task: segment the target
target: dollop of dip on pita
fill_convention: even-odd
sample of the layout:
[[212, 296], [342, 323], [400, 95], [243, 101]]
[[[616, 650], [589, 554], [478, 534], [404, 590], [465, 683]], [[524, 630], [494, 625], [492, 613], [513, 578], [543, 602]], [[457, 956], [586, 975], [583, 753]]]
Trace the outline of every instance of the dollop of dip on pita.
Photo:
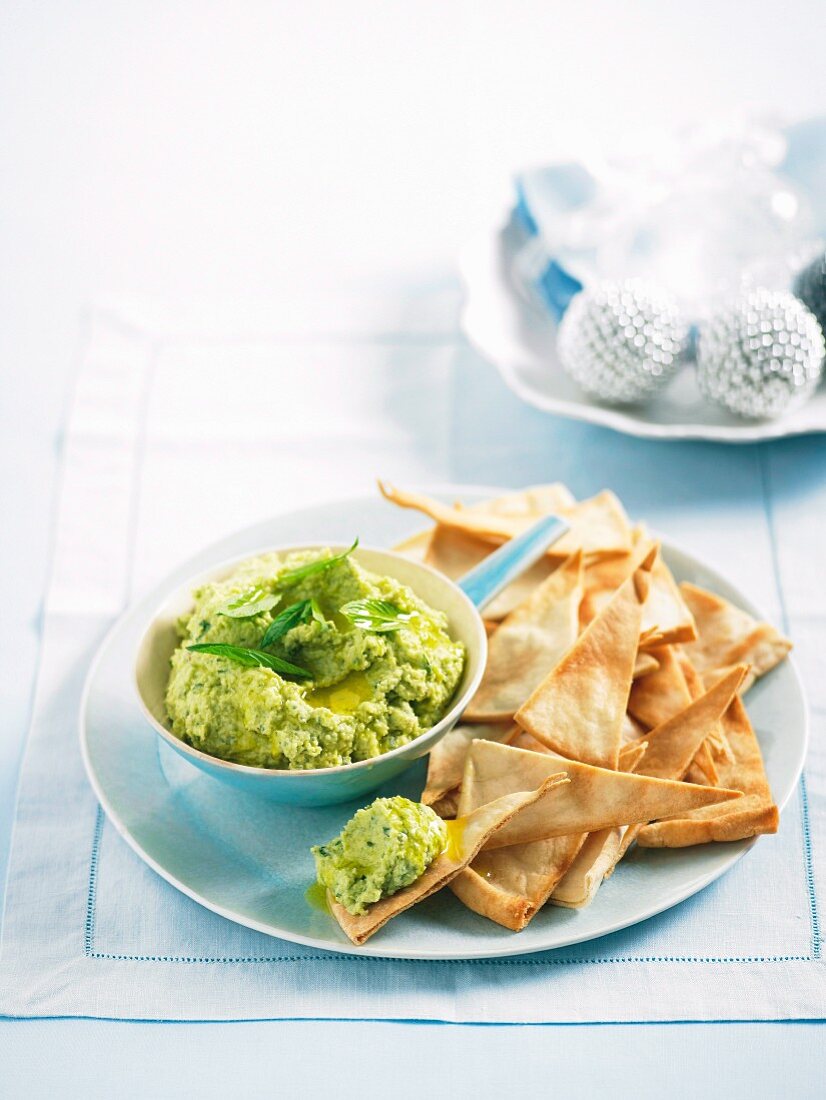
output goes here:
[[364, 914], [370, 905], [399, 891], [419, 879], [436, 857], [444, 851], [448, 842], [448, 826], [428, 807], [400, 796], [376, 799], [371, 805], [356, 812], [339, 835], [328, 843], [313, 848], [319, 883], [329, 891], [338, 903], [354, 915]]
[[423, 602], [409, 588], [393, 578], [371, 574], [352, 559], [351, 549], [339, 554], [330, 550], [265, 555], [242, 563], [225, 579], [205, 584], [193, 593], [194, 607], [177, 623], [181, 644], [173, 653], [165, 703], [174, 735], [203, 752], [236, 763], [265, 768], [301, 770], [331, 767], [376, 757], [416, 739], [444, 716], [461, 678], [465, 659], [464, 647], [448, 635], [446, 617]]

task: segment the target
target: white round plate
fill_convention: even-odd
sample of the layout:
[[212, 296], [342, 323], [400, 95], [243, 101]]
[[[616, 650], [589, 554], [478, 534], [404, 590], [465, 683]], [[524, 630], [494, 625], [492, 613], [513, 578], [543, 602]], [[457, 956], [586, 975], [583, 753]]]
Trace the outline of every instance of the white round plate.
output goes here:
[[467, 243], [459, 260], [466, 291], [461, 323], [464, 333], [477, 351], [497, 367], [506, 384], [524, 401], [547, 412], [602, 425], [631, 435], [660, 439], [704, 439], [737, 444], [826, 430], [826, 387], [822, 386], [806, 404], [775, 421], [750, 422], [739, 419], [705, 401], [697, 387], [693, 366], [687, 366], [653, 401], [641, 406], [618, 408], [598, 403], [587, 396], [562, 370], [556, 355], [556, 326], [547, 311], [534, 302], [517, 286], [512, 275], [514, 253], [525, 238], [519, 228], [501, 217]]
[[[275, 805], [231, 789], [200, 772], [163, 743], [141, 714], [132, 680], [135, 649], [148, 614], [181, 582], [221, 561], [266, 546], [300, 541], [345, 543], [357, 535], [367, 543], [389, 547], [421, 527], [420, 517], [372, 497], [341, 501], [274, 518], [228, 537], [184, 564], [118, 620], [103, 643], [89, 673], [80, 712], [81, 747], [89, 778], [110, 821], [141, 858], [168, 882], [208, 908], [243, 925], [294, 942], [340, 952], [409, 959], [465, 959], [514, 955], [556, 948], [612, 933], [675, 905], [723, 874], [751, 847], [752, 840], [676, 850], [640, 850], [631, 853], [586, 909], [578, 911], [546, 906], [523, 932], [516, 935], [467, 910], [447, 889], [391, 922], [362, 948], [353, 947], [329, 915], [312, 907], [304, 896], [315, 875], [310, 846], [333, 837], [357, 807], [353, 803], [309, 810]], [[748, 695], [748, 708], [760, 740], [772, 789], [781, 808], [791, 795], [802, 768], [807, 738], [806, 703], [795, 666], [788, 660], [760, 681]], [[759, 612], [726, 580], [685, 553], [665, 543], [664, 554], [676, 576], [709, 587], [759, 616]], [[421, 762], [378, 794], [401, 793], [416, 799], [424, 784], [425, 763]], [[445, 499], [473, 502], [497, 491], [443, 486]]]

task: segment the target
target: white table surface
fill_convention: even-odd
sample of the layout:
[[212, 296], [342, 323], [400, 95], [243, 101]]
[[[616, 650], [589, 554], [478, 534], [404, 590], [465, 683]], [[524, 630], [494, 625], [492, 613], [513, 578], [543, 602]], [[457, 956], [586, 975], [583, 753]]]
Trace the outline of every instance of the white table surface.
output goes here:
[[[134, 291], [164, 299], [274, 294], [284, 286], [354, 282], [397, 286], [402, 297], [451, 277], [454, 252], [475, 223], [475, 211], [499, 200], [511, 168], [617, 135], [633, 120], [657, 123], [746, 108], [797, 118], [826, 108], [826, 86], [815, 78], [822, 62], [823, 14], [816, 0], [789, 0], [778, 17], [736, 0], [688, 5], [670, 0], [616, 4], [480, 3], [200, 3], [184, 0], [161, 4], [7, 0], [0, 12], [0, 225], [0, 577], [4, 577], [0, 660], [4, 716], [0, 731], [0, 873], [5, 869], [16, 779], [34, 681], [63, 414], [87, 302], [104, 292]], [[337, 1069], [369, 1048], [375, 1083], [390, 1080], [397, 1095], [418, 1090], [422, 1072], [448, 1096], [484, 1095], [542, 1080], [587, 1096], [598, 1089], [640, 1096], [718, 1094], [732, 1096], [815, 1095], [823, 1074], [823, 1033], [817, 1024], [511, 1027], [299, 1022], [165, 1026], [59, 1019], [0, 1022], [0, 1091], [9, 1096], [224, 1095], [231, 1086], [247, 1095], [355, 1094], [337, 1086]]]

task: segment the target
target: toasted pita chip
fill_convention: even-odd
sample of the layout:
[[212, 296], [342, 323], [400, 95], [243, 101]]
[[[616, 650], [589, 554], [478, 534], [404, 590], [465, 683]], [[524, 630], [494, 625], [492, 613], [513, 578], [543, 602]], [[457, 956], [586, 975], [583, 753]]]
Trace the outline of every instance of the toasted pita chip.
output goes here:
[[613, 859], [603, 873], [603, 878], [608, 879], [613, 873], [619, 863], [620, 863], [636, 840], [640, 830], [644, 826], [639, 823], [625, 827], [621, 832], [619, 842], [615, 849]]
[[656, 727], [682, 711], [691, 703], [692, 697], [677, 655], [673, 647], [663, 646], [652, 651], [660, 667], [646, 676], [634, 681], [628, 700], [628, 713], [646, 728]]
[[[495, 544], [456, 528], [436, 526], [424, 562], [454, 580], [459, 580], [486, 557], [496, 549]], [[557, 568], [558, 560], [545, 556], [528, 569], [502, 591], [485, 609], [486, 620], [498, 621], [502, 619], [527, 598]]]
[[[715, 669], [711, 672], [705, 674], [700, 678], [705, 682], [710, 683], [715, 677], [719, 677], [729, 672], [736, 665], [730, 665]], [[742, 696], [746, 695], [757, 679], [750, 665], [749, 670], [744, 680], [740, 690]], [[683, 664], [689, 660], [688, 655], [683, 653], [682, 658]]]
[[626, 827], [613, 827], [589, 834], [566, 873], [550, 896], [550, 904], [566, 908], [584, 908], [592, 902], [603, 880], [612, 870], [618, 857]]
[[688, 692], [692, 699], [696, 699], [704, 693], [706, 689], [703, 679], [688, 656], [684, 648], [675, 648], [673, 652], [680, 666], [686, 685]]
[[635, 772], [639, 763], [643, 757], [647, 748], [647, 741], [641, 741], [623, 745], [619, 753], [618, 770], [626, 772]]
[[[544, 745], [518, 726], [514, 725], [501, 743], [515, 747], [557, 758], [564, 762], [566, 759]], [[619, 754], [618, 771], [633, 772], [644, 754], [647, 744], [645, 740], [626, 743], [622, 745]]]
[[[606, 606], [618, 589], [634, 572], [657, 545], [650, 537], [640, 538], [637, 529], [631, 529], [632, 545], [630, 549], [600, 558], [590, 559], [586, 562], [583, 599], [580, 610], [580, 626], [582, 630]], [[647, 633], [653, 633], [654, 627], [647, 627]], [[646, 634], [646, 628], [640, 632]]]
[[498, 623], [522, 603], [556, 570], [563, 564], [559, 559], [546, 554], [543, 558], [536, 562], [497, 595], [485, 609], [484, 616]]
[[414, 509], [428, 516], [439, 525], [495, 539], [509, 539], [523, 532], [532, 523], [529, 516], [515, 516], [489, 511], [481, 511], [475, 508], [453, 507], [423, 494], [401, 490], [379, 480], [378, 485], [383, 497], [401, 507]]
[[580, 607], [580, 629], [584, 629], [605, 606], [620, 586], [633, 572], [639, 562], [639, 555], [632, 549], [613, 555], [614, 556], [588, 561], [584, 573], [584, 588], [583, 597]]
[[353, 915], [336, 901], [328, 890], [327, 899], [331, 912], [349, 939], [356, 945], [361, 945], [392, 918], [445, 886], [469, 864], [485, 842], [510, 820], [539, 799], [547, 797], [554, 789], [566, 785], [564, 772], [550, 776], [542, 788], [508, 794], [492, 803], [478, 808], [464, 818], [452, 823], [448, 848], [432, 862], [420, 878], [398, 892], [371, 905], [365, 914]]
[[505, 721], [511, 718], [575, 641], [578, 629], [578, 610], [582, 592], [582, 554], [576, 551], [517, 608], [505, 619], [490, 641], [487, 665], [479, 688], [463, 713], [465, 722]]
[[740, 663], [748, 663], [755, 677], [760, 677], [778, 664], [791, 650], [793, 644], [768, 623], [760, 623], [751, 615], [719, 596], [684, 581], [680, 587], [687, 604], [694, 616], [699, 636], [696, 641], [686, 646], [686, 653], [701, 676]]
[[430, 528], [412, 535], [395, 545], [394, 550], [413, 561], [422, 562], [426, 561], [428, 550], [434, 534], [435, 528]]
[[651, 574], [650, 592], [643, 611], [642, 627], [644, 631], [650, 627], [656, 628], [656, 634], [646, 640], [646, 646], [683, 643], [692, 641], [697, 638], [697, 628], [692, 614], [670, 570], [663, 559], [661, 550], [659, 550]]
[[586, 837], [580, 836], [566, 836], [493, 850], [483, 850], [450, 884], [450, 888], [468, 908], [514, 931], [522, 930], [546, 901], [573, 861]]
[[[691, 697], [696, 699], [711, 687], [718, 683], [734, 669], [732, 667], [710, 673], [704, 678], [699, 675], [684, 650], [679, 650], [678, 657]], [[706, 740], [706, 744], [710, 751], [713, 760], [726, 760], [730, 763], [735, 763], [735, 758], [728, 742], [722, 723], [717, 722]], [[747, 671], [738, 690], [741, 698], [755, 681], [749, 665], [742, 665], [733, 667], [747, 668]]]
[[765, 772], [760, 748], [742, 701], [736, 696], [721, 721], [735, 759], [734, 763], [718, 762], [721, 783], [743, 792], [743, 796], [735, 805], [699, 808], [685, 815], [647, 825], [640, 832], [636, 842], [642, 847], [680, 847], [716, 841], [728, 841], [778, 831], [779, 811], [773, 800]]
[[[470, 908], [514, 930], [522, 929], [548, 897], [550, 887], [550, 903], [575, 909], [590, 904], [604, 878], [609, 876], [635, 838], [641, 825], [613, 827], [589, 834], [587, 838], [558, 838], [482, 852], [474, 863], [452, 884], [452, 888]], [[672, 720], [645, 736], [650, 739], [651, 753], [645, 766], [648, 743], [633, 742], [625, 746], [620, 755], [620, 766], [627, 771], [636, 770], [660, 778], [681, 779], [708, 730], [720, 719], [747, 670], [741, 666]], [[512, 735], [521, 747], [542, 751], [543, 747], [526, 733]], [[512, 863], [507, 861], [510, 852], [517, 853]]]
[[473, 534], [456, 528], [437, 525], [432, 531], [432, 535], [425, 559], [426, 563], [453, 580], [458, 580], [481, 562], [495, 550], [495, 546]]
[[[561, 560], [580, 548], [584, 554], [597, 556], [626, 551], [631, 547], [630, 526], [621, 505], [613, 493], [605, 491], [590, 499], [557, 510], [567, 521], [571, 529], [549, 549], [548, 554], [552, 559]], [[451, 507], [423, 494], [403, 491], [380, 481], [379, 488], [385, 498], [400, 506], [421, 511], [442, 526], [457, 529], [499, 542], [516, 536], [528, 528], [536, 518], [529, 515], [512, 515], [461, 507]]]
[[644, 737], [648, 729], [626, 713], [624, 717], [621, 732], [623, 747], [627, 744], [635, 742]]
[[681, 712], [646, 734], [647, 748], [638, 767], [638, 773], [658, 778], [679, 780], [685, 776], [698, 750], [706, 741], [709, 730], [715, 727], [727, 710], [739, 688], [747, 671], [746, 666], [739, 666], [730, 672], [713, 687], [691, 703]]
[[658, 637], [658, 631], [656, 627], [649, 627], [641, 632], [639, 642], [640, 647], [644, 647], [648, 642]]
[[636, 838], [643, 825], [635, 824], [591, 834], [594, 839], [593, 843], [582, 849], [570, 870], [570, 882], [567, 875], [551, 899], [551, 903], [573, 908], [581, 908], [591, 903], [603, 881], [610, 877]]
[[[586, 834], [574, 834], [495, 849], [481, 850], [471, 865], [450, 883], [450, 888], [470, 909], [514, 931], [523, 929], [556, 889], [567, 877], [569, 870], [577, 860], [577, 854], [589, 838]], [[620, 767], [631, 772], [645, 753], [645, 743], [626, 746], [620, 754]], [[550, 751], [516, 727], [516, 734], [536, 749], [548, 755]]]
[[523, 811], [488, 840], [487, 847], [494, 848], [577, 833], [593, 832], [610, 826], [652, 821], [684, 812], [682, 806], [700, 807], [741, 797], [737, 791], [704, 787], [604, 769], [561, 758], [487, 741], [473, 741], [470, 747], [462, 784], [459, 812], [466, 815], [472, 808], [514, 791], [534, 788], [563, 767], [571, 783], [557, 792], [554, 799], [541, 799]]
[[580, 548], [586, 557], [593, 558], [624, 553], [631, 548], [631, 534], [629, 522], [621, 503], [611, 491], [603, 491], [595, 496], [558, 511], [569, 523], [571, 529], [550, 549], [553, 554], [566, 556]]
[[[644, 823], [636, 823], [626, 826], [609, 827], [590, 834], [549, 899], [551, 904], [569, 908], [581, 908], [591, 904], [603, 879], [609, 877], [635, 840]], [[620, 754], [620, 770], [645, 774], [641, 764], [648, 742], [626, 744]], [[678, 755], [676, 766], [680, 766], [680, 754], [684, 762], [686, 750], [679, 751], [679, 746], [687, 727], [677, 722], [662, 728], [662, 740], [658, 750], [659, 760], [664, 760], [665, 743], [671, 743]], [[547, 749], [524, 731], [511, 733], [509, 743], [520, 748], [547, 753]], [[716, 705], [720, 705], [722, 694], [716, 697]], [[689, 721], [693, 722], [697, 717], [696, 712]], [[659, 778], [681, 778], [677, 775]], [[652, 755], [652, 767], [657, 765]]]
[[[551, 904], [567, 908], [583, 908], [592, 902], [603, 880], [613, 867], [619, 855], [623, 838], [627, 832], [638, 826], [620, 826], [605, 829], [589, 834], [566, 873], [557, 885], [549, 899]], [[625, 745], [620, 754], [620, 771], [635, 772], [647, 748], [646, 742]]]
[[429, 753], [426, 786], [420, 799], [423, 804], [434, 807], [454, 791], [458, 796], [469, 745], [473, 739], [505, 740], [513, 727], [511, 722], [471, 725], [459, 724], [445, 734]]
[[697, 751], [694, 759], [685, 777], [686, 781], [703, 785], [709, 785], [714, 786], [719, 785], [719, 774], [716, 767], [713, 755], [706, 739]]
[[447, 821], [452, 820], [458, 816], [458, 810], [460, 791], [460, 786], [457, 787], [447, 792], [440, 798], [436, 800], [431, 804], [431, 808], [438, 816]]
[[[450, 888], [470, 909], [514, 931], [522, 930], [566, 878], [578, 860], [578, 853], [590, 839], [587, 834], [575, 834], [495, 849], [482, 850], [473, 862], [450, 884]], [[645, 752], [645, 743], [626, 746], [619, 756], [622, 770], [632, 771]], [[550, 752], [526, 733], [521, 736], [546, 755]]]
[[[693, 640], [697, 635], [693, 618], [673, 577], [658, 548], [657, 556], [651, 570], [650, 591], [644, 607], [641, 625], [641, 645], [648, 647]], [[595, 561], [589, 564], [585, 574], [585, 592], [580, 611], [580, 624], [583, 629], [607, 603], [617, 589], [658, 544], [645, 535], [636, 532], [631, 536], [635, 539], [633, 549], [624, 555]]]
[[[588, 834], [568, 869], [555, 887], [548, 900], [554, 905], [567, 908], [583, 908], [592, 902], [604, 878], [610, 874], [621, 855], [625, 835], [640, 827], [636, 825], [611, 827]], [[648, 747], [645, 741], [626, 744], [620, 752], [620, 771], [635, 772]], [[523, 733], [517, 739], [516, 744], [520, 747], [543, 751], [543, 747], [531, 737]], [[511, 848], [497, 850], [507, 853]]]
[[570, 491], [563, 483], [558, 482], [550, 484], [533, 486], [505, 494], [499, 497], [470, 506], [472, 510], [515, 516], [527, 516], [534, 520], [548, 514], [555, 513], [564, 508], [569, 508], [576, 504], [576, 499]]
[[[558, 883], [549, 899], [552, 905], [568, 908], [581, 908], [590, 904], [596, 894], [603, 879], [617, 857], [623, 836], [629, 826], [621, 826], [604, 829], [589, 834], [565, 874]], [[620, 771], [635, 772], [648, 747], [645, 742], [625, 745], [620, 754]]]
[[[708, 782], [713, 785], [719, 783], [719, 774], [716, 767], [715, 760], [726, 759], [731, 763], [734, 759], [721, 723], [719, 720], [711, 728], [704, 744], [698, 751], [693, 767], [685, 777], [690, 781]], [[728, 668], [724, 673], [714, 673], [707, 685], [692, 664], [684, 649], [675, 650], [689, 693], [695, 701], [714, 683], [718, 683], [733, 670]], [[733, 666], [747, 670], [737, 690], [741, 695], [746, 691], [751, 673], [747, 665]]]
[[659, 663], [655, 657], [650, 653], [638, 651], [635, 661], [632, 677], [635, 680], [649, 674], [654, 671], [659, 667]]
[[[706, 744], [711, 752], [712, 760], [725, 759], [733, 762], [733, 755], [725, 737], [722, 731], [722, 727], [718, 724], [706, 739]], [[744, 676], [743, 685], [747, 684], [748, 680], [748, 673]], [[741, 684], [740, 693], [742, 694], [743, 688]]]
[[[691, 702], [703, 693], [702, 682], [679, 647], [668, 646], [653, 650], [661, 666], [655, 673], [633, 684], [628, 704], [629, 712], [646, 726], [657, 727], [685, 710]], [[724, 738], [720, 726], [717, 722], [709, 731], [710, 744], [698, 747], [694, 769], [686, 774], [688, 781], [717, 786], [720, 780], [714, 761], [723, 749]]]
[[612, 769], [616, 768], [623, 724], [637, 651], [641, 616], [653, 554], [653, 550], [638, 569], [629, 577], [515, 715], [517, 723], [544, 744], [569, 758]]

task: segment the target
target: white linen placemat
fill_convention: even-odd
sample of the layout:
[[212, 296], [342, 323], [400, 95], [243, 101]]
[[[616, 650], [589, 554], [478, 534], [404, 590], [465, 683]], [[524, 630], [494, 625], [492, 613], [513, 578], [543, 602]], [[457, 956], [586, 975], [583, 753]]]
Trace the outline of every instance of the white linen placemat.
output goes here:
[[[521, 405], [456, 335], [457, 291], [451, 286], [399, 300], [388, 296], [318, 298], [236, 309], [165, 313], [143, 303], [115, 301], [96, 311], [70, 417], [34, 717], [22, 774], [0, 952], [0, 1013], [23, 1016], [77, 1015], [143, 1019], [336, 1018], [421, 1019], [467, 1022], [551, 1022], [820, 1018], [826, 1005], [819, 911], [826, 829], [826, 764], [821, 736], [826, 693], [815, 663], [826, 636], [826, 599], [816, 547], [826, 545], [826, 448], [816, 436], [755, 447], [651, 443], [548, 417]], [[523, 484], [562, 478], [582, 497], [608, 484], [637, 515], [712, 561], [735, 562], [737, 579], [794, 637], [813, 705], [814, 728], [807, 783], [784, 812], [782, 826], [717, 883], [667, 914], [601, 940], [536, 956], [462, 963], [393, 962], [314, 951], [249, 931], [200, 908], [145, 867], [105, 820], [85, 780], [77, 744], [77, 703], [91, 656], [118, 610], [181, 559], [230, 530], [296, 506], [371, 490], [376, 473], [401, 482]]]

